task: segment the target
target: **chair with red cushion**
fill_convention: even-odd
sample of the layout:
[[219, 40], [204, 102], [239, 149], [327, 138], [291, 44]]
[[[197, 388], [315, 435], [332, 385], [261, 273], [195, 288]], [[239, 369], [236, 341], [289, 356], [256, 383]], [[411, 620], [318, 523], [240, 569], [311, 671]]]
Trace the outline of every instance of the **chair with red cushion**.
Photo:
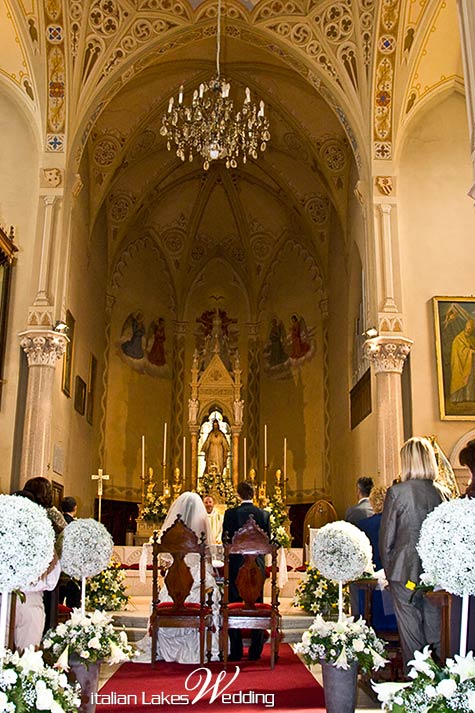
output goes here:
[[[150, 629], [152, 641], [152, 649], [151, 664], [155, 664], [156, 656], [157, 632], [160, 627], [173, 628], [195, 628], [199, 630], [200, 648], [200, 663], [204, 665], [205, 651], [205, 633], [206, 635], [206, 653], [209, 662], [211, 655], [212, 612], [211, 605], [212, 594], [206, 592], [205, 584], [206, 562], [206, 546], [204, 532], [198, 540], [198, 536], [184, 524], [179, 515], [173, 525], [162, 533], [160, 540], [158, 531], [154, 532], [152, 557], [153, 587], [152, 592], [153, 602], [150, 620]], [[193, 578], [185, 559], [187, 554], [195, 554], [199, 555], [200, 571], [200, 603], [187, 603], [186, 600], [192, 588]], [[166, 572], [164, 581], [172, 601], [159, 603], [158, 575], [159, 571], [159, 556], [162, 552], [170, 554], [174, 560]]]
[[[278, 655], [278, 646], [280, 638], [281, 621], [279, 610], [277, 579], [277, 545], [270, 542], [268, 536], [257, 524], [251, 515], [246, 523], [234, 535], [231, 542], [224, 540], [224, 584], [221, 611], [222, 622], [220, 646], [222, 658], [225, 666], [227, 665], [228, 651], [228, 629], [269, 629], [271, 641], [271, 669], [273, 669]], [[242, 562], [236, 578], [236, 585], [242, 602], [229, 602], [229, 559], [231, 555], [242, 555]], [[271, 580], [271, 603], [262, 603], [266, 574], [256, 561], [256, 557], [271, 554], [270, 576]]]

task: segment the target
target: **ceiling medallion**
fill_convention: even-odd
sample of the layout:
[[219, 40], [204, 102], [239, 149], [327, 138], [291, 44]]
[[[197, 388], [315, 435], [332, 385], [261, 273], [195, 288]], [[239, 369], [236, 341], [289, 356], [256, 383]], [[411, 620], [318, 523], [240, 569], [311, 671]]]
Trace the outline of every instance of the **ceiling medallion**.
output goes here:
[[170, 152], [176, 146], [176, 155], [184, 162], [187, 158], [191, 162], [197, 154], [203, 158], [203, 169], [208, 170], [211, 161], [223, 159], [227, 168], [236, 168], [240, 157], [245, 164], [248, 158], [258, 159], [258, 151], [265, 151], [267, 143], [270, 139], [269, 122], [264, 112], [264, 103], [261, 99], [257, 104], [252, 102], [250, 90], [246, 87], [244, 101], [240, 110], [235, 113], [233, 101], [230, 97], [231, 84], [220, 73], [221, 19], [221, 0], [218, 0], [216, 64], [216, 75], [209, 81], [201, 83], [193, 93], [191, 106], [184, 105], [184, 86], [180, 85], [177, 102], [172, 96], [169, 101], [167, 113], [162, 117], [161, 135], [167, 137], [167, 147]]

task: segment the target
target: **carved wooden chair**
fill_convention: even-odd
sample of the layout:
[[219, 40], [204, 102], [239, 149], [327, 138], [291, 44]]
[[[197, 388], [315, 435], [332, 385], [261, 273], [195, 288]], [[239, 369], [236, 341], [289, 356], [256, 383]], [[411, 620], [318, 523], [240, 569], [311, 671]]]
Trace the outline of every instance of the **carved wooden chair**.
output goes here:
[[303, 531], [303, 565], [309, 560], [308, 551], [310, 535], [309, 528], [319, 528], [327, 524], [338, 520], [338, 516], [334, 507], [329, 501], [322, 499], [314, 503], [307, 512], [304, 520]]
[[[227, 666], [228, 650], [228, 629], [270, 629], [271, 657], [271, 669], [273, 669], [278, 655], [278, 646], [280, 638], [281, 622], [279, 610], [277, 579], [277, 545], [270, 542], [268, 536], [257, 524], [251, 515], [246, 523], [234, 535], [231, 542], [224, 536], [224, 585], [221, 606], [221, 614], [222, 618], [220, 648], [224, 666]], [[236, 585], [242, 602], [229, 602], [229, 573], [230, 559], [231, 555], [242, 555], [242, 561], [236, 579]], [[271, 603], [262, 603], [264, 585], [266, 577], [262, 567], [256, 562], [256, 557], [271, 554]]]
[[[153, 667], [156, 658], [157, 633], [159, 628], [195, 628], [199, 630], [200, 650], [200, 663], [204, 664], [205, 652], [205, 633], [206, 635], [206, 651], [208, 662], [211, 658], [212, 610], [212, 592], [206, 592], [205, 583], [206, 561], [206, 546], [204, 532], [198, 540], [196, 533], [186, 526], [179, 515], [174, 524], [159, 536], [159, 532], [154, 532], [152, 553], [153, 586], [152, 595], [153, 601], [150, 622], [152, 645], [151, 663]], [[189, 596], [193, 583], [193, 577], [185, 560], [185, 556], [192, 553], [199, 555], [200, 577], [200, 603], [188, 603], [184, 600]], [[159, 554], [169, 553], [174, 560], [166, 571], [164, 581], [172, 602], [158, 602]]]

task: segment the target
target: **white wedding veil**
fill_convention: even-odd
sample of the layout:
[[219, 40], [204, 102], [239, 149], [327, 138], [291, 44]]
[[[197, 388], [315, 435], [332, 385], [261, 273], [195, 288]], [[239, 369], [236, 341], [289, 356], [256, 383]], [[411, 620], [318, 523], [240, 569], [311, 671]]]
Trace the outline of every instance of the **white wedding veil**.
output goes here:
[[180, 515], [182, 520], [199, 538], [203, 532], [205, 535], [205, 541], [208, 545], [213, 542], [209, 521], [206, 510], [201, 498], [197, 493], [186, 491], [179, 496], [172, 504], [163, 524], [162, 533], [173, 525], [178, 515]]

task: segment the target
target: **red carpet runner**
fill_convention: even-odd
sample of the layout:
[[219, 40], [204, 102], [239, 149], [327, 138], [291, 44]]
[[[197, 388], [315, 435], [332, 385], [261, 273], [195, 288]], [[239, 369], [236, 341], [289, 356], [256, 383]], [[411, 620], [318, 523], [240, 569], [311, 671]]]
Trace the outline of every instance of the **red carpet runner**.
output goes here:
[[256, 663], [244, 659], [238, 663], [228, 663], [227, 675], [221, 674], [223, 667], [218, 663], [211, 663], [201, 674], [193, 672], [200, 668], [198, 664], [191, 665], [157, 662], [154, 670], [147, 664], [124, 664], [98, 693], [96, 713], [128, 712], [133, 713], [152, 713], [156, 711], [178, 711], [189, 704], [193, 713], [220, 713], [224, 711], [252, 713], [262, 712], [271, 709], [280, 713], [306, 711], [325, 712], [323, 689], [286, 643], [280, 647], [279, 659], [274, 671], [270, 671], [269, 648], [267, 644], [262, 659]]

